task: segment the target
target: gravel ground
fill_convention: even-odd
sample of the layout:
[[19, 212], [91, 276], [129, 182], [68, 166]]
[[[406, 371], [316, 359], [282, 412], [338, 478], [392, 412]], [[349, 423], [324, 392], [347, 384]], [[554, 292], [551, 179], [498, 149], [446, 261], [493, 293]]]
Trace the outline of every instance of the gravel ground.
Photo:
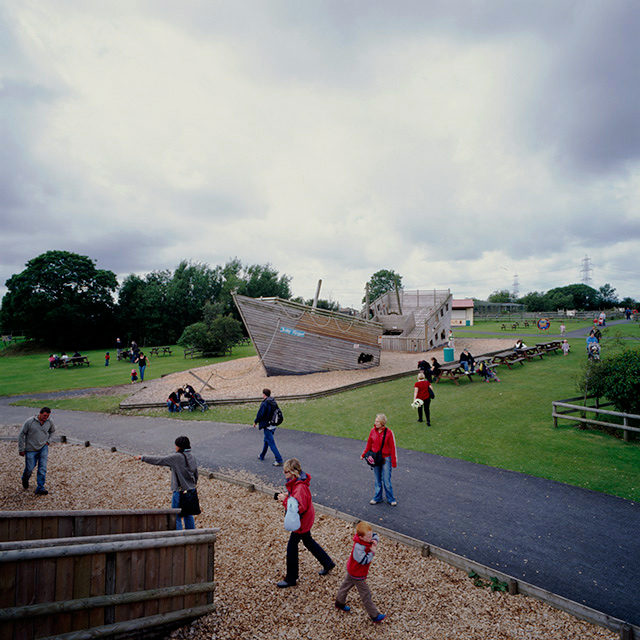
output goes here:
[[[382, 537], [368, 580], [378, 608], [389, 616], [381, 625], [371, 624], [354, 589], [349, 595], [350, 613], [341, 612], [332, 607], [351, 546], [352, 526], [327, 515], [318, 515], [312, 533], [338, 565], [328, 577], [318, 577], [319, 564], [301, 546], [299, 586], [279, 591], [274, 584], [283, 577], [287, 534], [282, 528], [283, 509], [268, 496], [216, 480], [202, 479], [198, 486], [203, 514], [196, 519], [198, 528], [220, 527], [215, 559], [217, 611], [173, 633], [173, 637], [195, 640], [242, 640], [368, 638], [400, 638], [404, 640], [453, 639], [529, 640], [614, 639], [617, 635], [580, 621], [531, 598], [503, 594], [476, 587], [465, 573], [434, 558], [424, 558], [416, 551]], [[16, 443], [0, 443], [3, 464], [0, 468], [0, 510], [123, 508], [163, 508], [170, 505], [169, 470], [138, 462], [128, 455], [75, 445], [53, 445], [49, 457], [48, 496], [38, 496], [22, 489], [20, 482], [23, 460], [18, 456]], [[259, 482], [245, 473], [241, 479]]]
[[[257, 356], [206, 366], [194, 368], [193, 372], [210, 385], [200, 392], [208, 400], [232, 398], [259, 398], [263, 388], [269, 387], [275, 397], [316, 392], [393, 374], [417, 370], [417, 361], [436, 357], [441, 364], [444, 360], [442, 348], [425, 353], [404, 353], [382, 352], [380, 366], [360, 370], [331, 372], [294, 376], [267, 376]], [[189, 383], [197, 390], [203, 389], [203, 384], [187, 370], [142, 383], [138, 389], [124, 404], [135, 404], [153, 402], [164, 402], [172, 390]], [[516, 341], [509, 339], [456, 339], [455, 345], [456, 355], [465, 347], [475, 356], [512, 347]]]

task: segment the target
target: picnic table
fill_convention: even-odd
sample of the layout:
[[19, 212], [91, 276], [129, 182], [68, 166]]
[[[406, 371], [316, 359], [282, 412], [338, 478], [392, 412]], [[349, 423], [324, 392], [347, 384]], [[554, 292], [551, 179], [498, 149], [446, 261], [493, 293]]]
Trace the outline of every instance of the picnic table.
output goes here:
[[69, 365], [76, 366], [81, 366], [85, 364], [89, 367], [90, 362], [87, 356], [76, 356], [67, 358], [66, 362], [61, 359], [56, 363], [55, 368], [68, 368]]
[[526, 357], [518, 351], [512, 350], [505, 350], [497, 353], [492, 356], [492, 363], [497, 364], [506, 364], [509, 369], [513, 367], [511, 365], [519, 362], [522, 366]]
[[437, 384], [443, 377], [454, 381], [456, 385], [459, 385], [458, 380], [461, 376], [468, 378], [472, 383], [472, 374], [465, 372], [464, 368], [459, 361], [445, 364], [440, 366], [440, 373], [434, 382]]
[[157, 347], [152, 347], [150, 350], [150, 356], [168, 355], [172, 355], [172, 351], [170, 346], [161, 346]]
[[529, 361], [533, 359], [534, 357], [539, 356], [541, 360], [546, 352], [536, 345], [536, 346], [527, 347], [525, 348], [516, 350], [516, 353], [522, 353], [525, 358]]
[[551, 341], [543, 343], [537, 343], [536, 346], [543, 350], [546, 353], [553, 352], [554, 354], [561, 349], [562, 342], [558, 340], [553, 340], [555, 341]]

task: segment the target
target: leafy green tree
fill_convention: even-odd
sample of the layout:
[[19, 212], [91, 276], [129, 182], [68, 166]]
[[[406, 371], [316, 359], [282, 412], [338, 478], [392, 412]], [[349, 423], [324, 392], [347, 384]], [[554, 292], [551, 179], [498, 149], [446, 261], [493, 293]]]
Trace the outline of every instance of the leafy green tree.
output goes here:
[[625, 351], [597, 362], [589, 362], [586, 366], [579, 384], [581, 391], [600, 398], [606, 398], [612, 402], [617, 411], [635, 414], [640, 414], [640, 349]]
[[116, 275], [112, 271], [97, 269], [94, 261], [89, 257], [65, 251], [52, 250], [28, 261], [25, 270], [5, 281], [8, 291], [3, 298], [0, 313], [0, 322], [5, 330], [24, 330], [29, 337], [41, 341], [51, 348], [71, 350], [104, 344], [113, 329], [115, 304], [113, 296], [118, 286]]
[[550, 302], [544, 293], [542, 292], [533, 291], [528, 293], [519, 299], [518, 302], [525, 305], [525, 310], [528, 312], [543, 312], [552, 310]]
[[607, 283], [599, 288], [600, 302], [600, 309], [606, 309], [611, 308], [618, 305], [619, 301], [616, 293], [616, 289], [612, 287], [609, 283]]
[[230, 348], [241, 339], [243, 335], [241, 323], [229, 316], [214, 318], [210, 324], [204, 321], [193, 324], [185, 328], [177, 343], [185, 348], [194, 347], [208, 353], [223, 353]]
[[493, 303], [500, 303], [500, 304], [513, 302], [512, 294], [507, 290], [496, 290], [488, 296], [487, 301]]
[[630, 297], [624, 297], [620, 302], [620, 306], [621, 306], [626, 309], [627, 308], [632, 309], [632, 310], [638, 307], [638, 301]]
[[568, 286], [559, 287], [549, 290], [546, 295], [551, 300], [555, 300], [554, 305], [561, 301], [563, 303], [556, 308], [563, 308], [585, 310], [594, 310], [598, 308], [600, 298], [600, 294], [596, 289], [584, 284], [573, 284]]
[[120, 287], [118, 299], [118, 314], [121, 337], [127, 341], [134, 340], [141, 345], [145, 344], [149, 345], [172, 344], [175, 339], [170, 341], [169, 320], [167, 314], [168, 287], [173, 274], [168, 270], [150, 272], [143, 278], [133, 274], [127, 276]]
[[[384, 294], [389, 291], [395, 290], [396, 286], [400, 289], [402, 286], [402, 276], [396, 273], [392, 270], [383, 269], [376, 272], [372, 275], [368, 283], [369, 285], [369, 297], [371, 302], [372, 302]], [[366, 300], [366, 295], [363, 299], [363, 304]]]

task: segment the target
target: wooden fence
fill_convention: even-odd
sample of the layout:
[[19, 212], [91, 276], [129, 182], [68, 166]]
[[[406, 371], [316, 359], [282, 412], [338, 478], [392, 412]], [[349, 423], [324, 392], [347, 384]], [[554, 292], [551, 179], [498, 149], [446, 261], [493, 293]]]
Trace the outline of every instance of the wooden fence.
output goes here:
[[0, 512], [0, 542], [41, 539], [128, 533], [132, 532], [174, 530], [176, 526], [176, 518], [179, 513], [179, 509], [161, 509], [157, 510], [106, 510], [84, 511], [44, 511]]
[[131, 637], [154, 628], [166, 630], [214, 610], [213, 598], [214, 546], [218, 529], [198, 529], [185, 531], [168, 531], [5, 543], [0, 553], [0, 637], [16, 640], [53, 637], [64, 640], [100, 637], [117, 634], [121, 637]]
[[[587, 426], [605, 427], [619, 429], [623, 431], [623, 437], [624, 441], [629, 441], [631, 432], [640, 433], [640, 427], [631, 425], [630, 422], [640, 425], [640, 415], [613, 411], [600, 408], [602, 406], [611, 406], [611, 402], [606, 404], [593, 407], [587, 406], [585, 400], [595, 399], [591, 397], [584, 398], [582, 397], [576, 397], [560, 401], [552, 401], [552, 414], [554, 425], [557, 429], [559, 419], [568, 420], [572, 422], [579, 422]], [[598, 419], [600, 415], [615, 417], [622, 420], [622, 423], [617, 422], [616, 423]], [[590, 418], [586, 417], [586, 413], [592, 413], [596, 417]], [[583, 401], [585, 404], [572, 404], [576, 401]]]

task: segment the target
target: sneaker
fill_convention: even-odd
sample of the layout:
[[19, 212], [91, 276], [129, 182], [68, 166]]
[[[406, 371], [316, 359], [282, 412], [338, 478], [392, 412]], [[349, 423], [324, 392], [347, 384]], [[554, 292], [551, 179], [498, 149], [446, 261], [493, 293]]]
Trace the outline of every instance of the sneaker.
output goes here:
[[284, 463], [280, 462], [277, 461], [273, 463], [274, 468], [275, 467], [280, 467], [284, 465], [282, 464]]
[[372, 499], [371, 501], [370, 499], [370, 504], [373, 505], [379, 504], [379, 502]]
[[390, 502], [390, 505], [394, 507], [397, 506], [397, 501], [394, 501]]
[[24, 489], [28, 489], [29, 487], [29, 480], [27, 479], [23, 476], [22, 479], [22, 485]]
[[36, 489], [34, 493], [37, 495], [48, 495], [49, 492], [45, 489], [43, 488], [41, 489]]
[[335, 566], [335, 564], [332, 564], [328, 567], [326, 567], [319, 571], [318, 572], [319, 575], [324, 576], [330, 573], [331, 571]]
[[296, 586], [296, 583], [289, 583], [285, 580], [282, 580], [277, 583], [277, 587], [280, 588], [286, 588], [294, 586]]
[[258, 458], [260, 461], [264, 461], [264, 457], [263, 457], [259, 455]]
[[346, 612], [350, 612], [351, 608], [350, 606], [345, 604], [343, 605], [336, 601], [335, 604], [335, 606], [336, 608]]
[[372, 618], [372, 621], [375, 623], [379, 623], [383, 621], [386, 617], [386, 614], [380, 614], [374, 618]]

